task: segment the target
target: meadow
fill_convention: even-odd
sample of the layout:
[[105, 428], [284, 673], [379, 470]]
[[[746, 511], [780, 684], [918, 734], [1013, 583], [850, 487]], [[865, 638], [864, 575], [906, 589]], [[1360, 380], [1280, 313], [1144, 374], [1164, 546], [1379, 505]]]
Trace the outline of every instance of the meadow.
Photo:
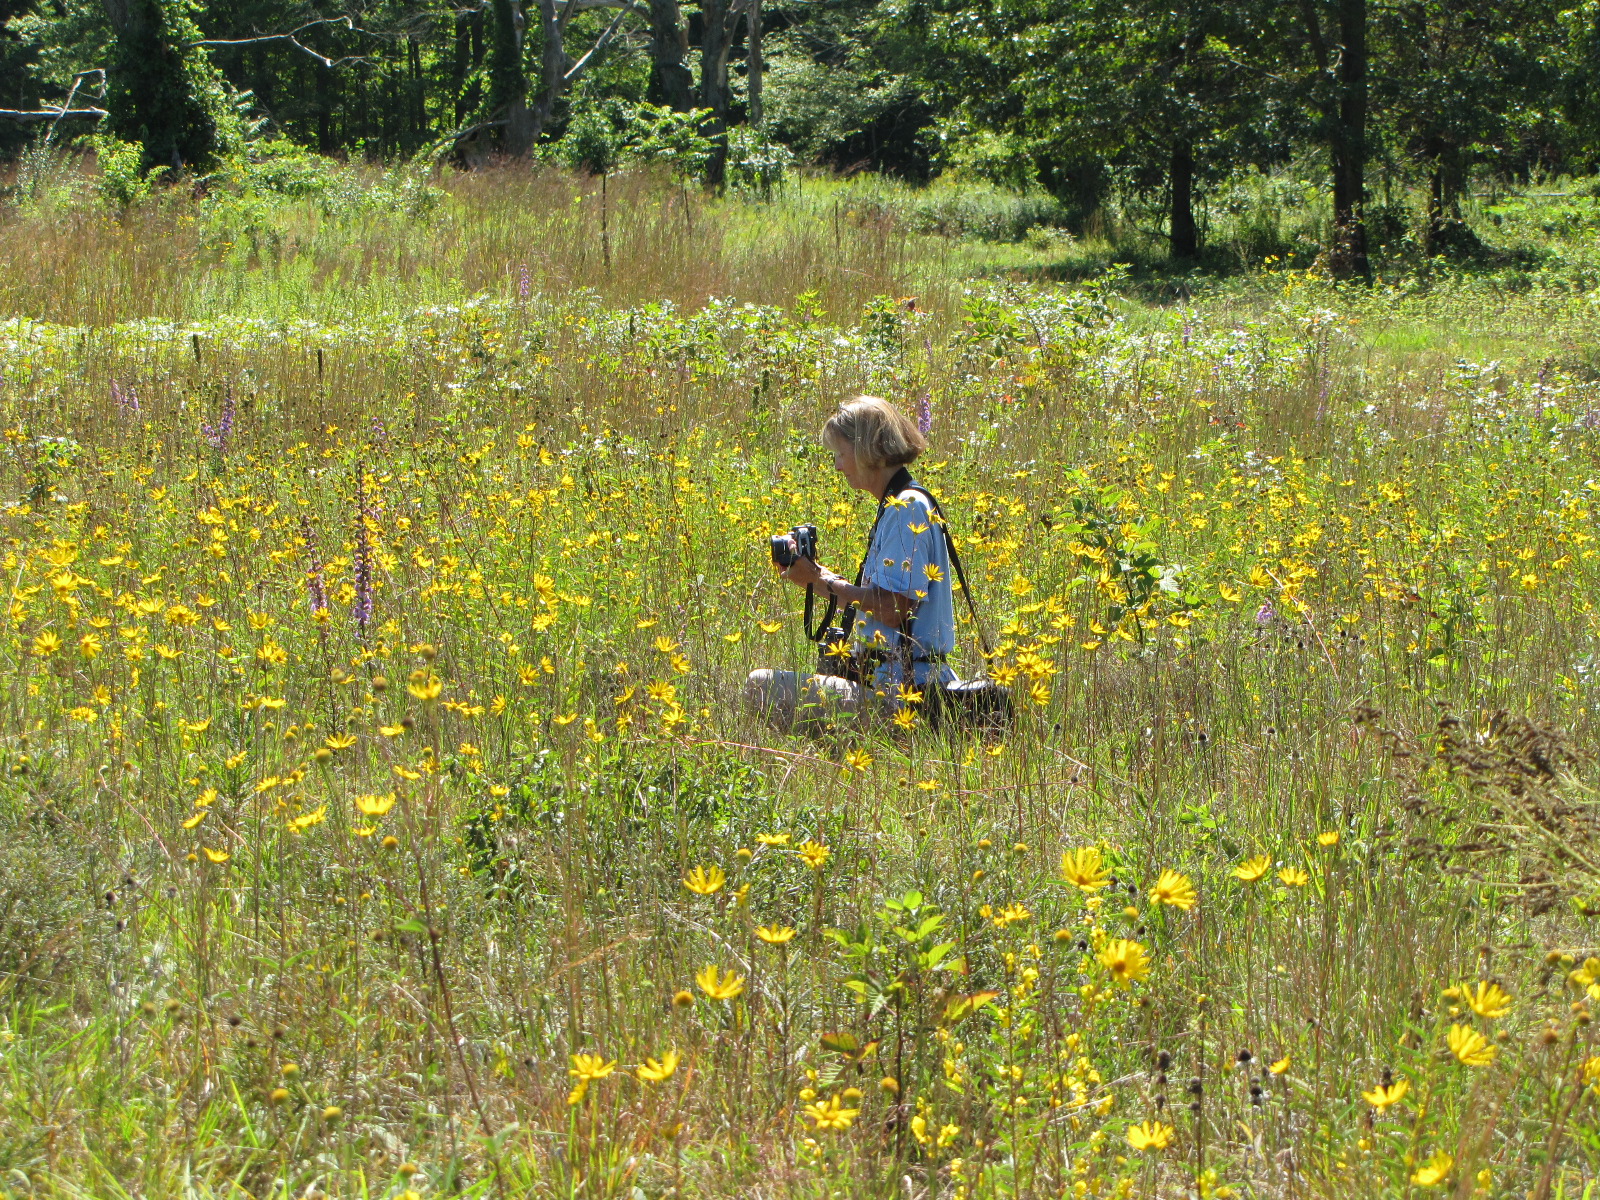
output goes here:
[[[1590, 1197], [1599, 1178], [1600, 822], [1590, 762], [1600, 708], [1600, 378], [1591, 250], [1600, 204], [1578, 188], [1493, 201], [1500, 256], [1474, 268], [1415, 264], [1368, 288], [1331, 284], [1290, 252], [1218, 282], [1129, 275], [1105, 244], [1053, 234], [985, 245], [821, 180], [767, 202], [710, 198], [660, 176], [491, 171], [457, 176], [347, 170], [298, 196], [157, 197], [113, 213], [68, 173], [0, 218], [0, 558], [7, 594], [0, 721], [0, 1193], [22, 1197], [1002, 1197]], [[840, 399], [862, 391], [931, 412], [933, 445], [916, 474], [942, 497], [1020, 716], [1002, 738], [937, 733], [919, 718], [808, 738], [773, 734], [740, 708], [749, 669], [810, 664], [796, 592], [773, 577], [766, 537], [814, 519], [827, 563], [852, 568], [872, 511], [840, 486], [815, 434]], [[967, 673], [985, 667], [964, 622]]]

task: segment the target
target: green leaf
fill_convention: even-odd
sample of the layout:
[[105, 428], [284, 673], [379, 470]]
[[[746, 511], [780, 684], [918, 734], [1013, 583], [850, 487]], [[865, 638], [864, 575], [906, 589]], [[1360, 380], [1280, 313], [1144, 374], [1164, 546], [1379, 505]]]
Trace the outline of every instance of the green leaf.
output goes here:
[[852, 1054], [859, 1049], [860, 1044], [857, 1038], [851, 1033], [844, 1031], [822, 1034], [821, 1041], [823, 1048], [842, 1054]]
[[987, 990], [964, 996], [953, 997], [947, 1005], [942, 1019], [945, 1023], [955, 1025], [998, 997], [1000, 993], [994, 990]]

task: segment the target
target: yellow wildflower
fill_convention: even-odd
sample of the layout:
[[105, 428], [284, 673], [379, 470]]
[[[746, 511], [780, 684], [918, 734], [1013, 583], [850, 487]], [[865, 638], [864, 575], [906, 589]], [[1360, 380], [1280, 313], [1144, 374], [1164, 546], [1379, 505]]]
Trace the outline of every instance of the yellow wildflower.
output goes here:
[[1380, 1085], [1362, 1093], [1364, 1099], [1380, 1112], [1398, 1103], [1409, 1092], [1409, 1081], [1403, 1078], [1386, 1085]]
[[1197, 894], [1191, 881], [1185, 876], [1175, 871], [1168, 869], [1162, 871], [1156, 883], [1150, 890], [1151, 903], [1164, 904], [1187, 911], [1193, 908], [1197, 900]]
[[1109, 872], [1104, 865], [1101, 851], [1095, 847], [1083, 847], [1063, 854], [1060, 865], [1061, 874], [1066, 881], [1087, 894], [1109, 885]]
[[1453, 1157], [1440, 1150], [1425, 1164], [1420, 1167], [1411, 1177], [1411, 1182], [1423, 1187], [1431, 1187], [1436, 1186], [1445, 1180], [1453, 1165]]
[[745, 987], [745, 978], [734, 974], [731, 969], [724, 975], [720, 975], [718, 968], [714, 964], [707, 966], [695, 976], [696, 983], [707, 996], [714, 1000], [726, 1002], [734, 999], [741, 995]]
[[803, 1113], [815, 1123], [817, 1130], [847, 1130], [859, 1113], [859, 1109], [844, 1107], [842, 1100], [836, 1096], [825, 1101], [805, 1105]]
[[821, 871], [831, 855], [831, 848], [812, 840], [807, 840], [798, 847], [798, 854], [808, 867], [815, 871]]
[[1486, 1067], [1491, 1064], [1497, 1052], [1497, 1048], [1489, 1043], [1483, 1035], [1468, 1027], [1459, 1025], [1452, 1025], [1447, 1035], [1447, 1043], [1452, 1054], [1463, 1064], [1472, 1067]]
[[1480, 982], [1474, 990], [1463, 985], [1461, 989], [1462, 996], [1477, 1015], [1485, 1019], [1497, 1019], [1504, 1016], [1510, 1011], [1512, 996], [1502, 988], [1498, 982]]
[[1126, 989], [1149, 974], [1149, 962], [1143, 946], [1138, 942], [1126, 939], [1118, 939], [1109, 942], [1099, 951], [1098, 960], [1109, 972], [1119, 987]]
[[1175, 1133], [1174, 1127], [1153, 1121], [1147, 1121], [1141, 1124], [1132, 1126], [1127, 1130], [1127, 1141], [1134, 1150], [1143, 1151], [1148, 1149], [1163, 1150], [1168, 1147]]
[[726, 880], [725, 872], [717, 864], [709, 867], [695, 866], [683, 880], [684, 886], [693, 893], [700, 895], [710, 895], [720, 890]]
[[668, 1050], [661, 1057], [659, 1061], [653, 1058], [647, 1058], [637, 1071], [637, 1076], [641, 1081], [653, 1083], [664, 1082], [673, 1075], [680, 1060], [680, 1054], [675, 1050]]
[[1233, 872], [1234, 876], [1246, 883], [1255, 883], [1262, 879], [1268, 872], [1271, 866], [1271, 858], [1266, 855], [1259, 855], [1246, 860], [1237, 866]]

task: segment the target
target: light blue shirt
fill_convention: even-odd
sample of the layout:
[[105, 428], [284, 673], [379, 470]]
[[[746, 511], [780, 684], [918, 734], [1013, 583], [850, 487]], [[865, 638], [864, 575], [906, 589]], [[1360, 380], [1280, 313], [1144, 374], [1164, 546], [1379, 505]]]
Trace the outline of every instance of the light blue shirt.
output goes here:
[[[926, 682], [931, 671], [937, 682], [956, 678], [950, 665], [915, 660], [930, 655], [951, 654], [956, 647], [952, 572], [945, 535], [930, 502], [918, 491], [907, 489], [887, 501], [869, 547], [862, 579], [863, 587], [878, 587], [918, 601], [912, 620], [913, 679], [918, 686]], [[858, 647], [875, 644], [890, 655], [896, 654], [902, 635], [862, 610], [852, 630]], [[872, 680], [875, 690], [893, 689], [902, 679], [898, 658], [879, 665]]]

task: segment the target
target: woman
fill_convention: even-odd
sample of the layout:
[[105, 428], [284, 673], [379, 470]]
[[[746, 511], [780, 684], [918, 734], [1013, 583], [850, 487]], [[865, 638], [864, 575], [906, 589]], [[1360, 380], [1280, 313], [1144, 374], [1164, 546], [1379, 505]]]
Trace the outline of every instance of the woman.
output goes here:
[[941, 685], [956, 676], [945, 659], [956, 647], [951, 567], [943, 523], [926, 495], [912, 487], [908, 466], [926, 449], [926, 440], [908, 417], [886, 400], [865, 395], [845, 403], [825, 424], [821, 438], [849, 485], [873, 496], [879, 505], [858, 585], [804, 556], [780, 572], [783, 579], [837, 600], [847, 613], [843, 623], [850, 636], [849, 657], [841, 661], [840, 672], [854, 678], [760, 669], [749, 674], [745, 691], [748, 702], [778, 727], [824, 722], [836, 712], [860, 713], [869, 701], [896, 708], [925, 687]]

